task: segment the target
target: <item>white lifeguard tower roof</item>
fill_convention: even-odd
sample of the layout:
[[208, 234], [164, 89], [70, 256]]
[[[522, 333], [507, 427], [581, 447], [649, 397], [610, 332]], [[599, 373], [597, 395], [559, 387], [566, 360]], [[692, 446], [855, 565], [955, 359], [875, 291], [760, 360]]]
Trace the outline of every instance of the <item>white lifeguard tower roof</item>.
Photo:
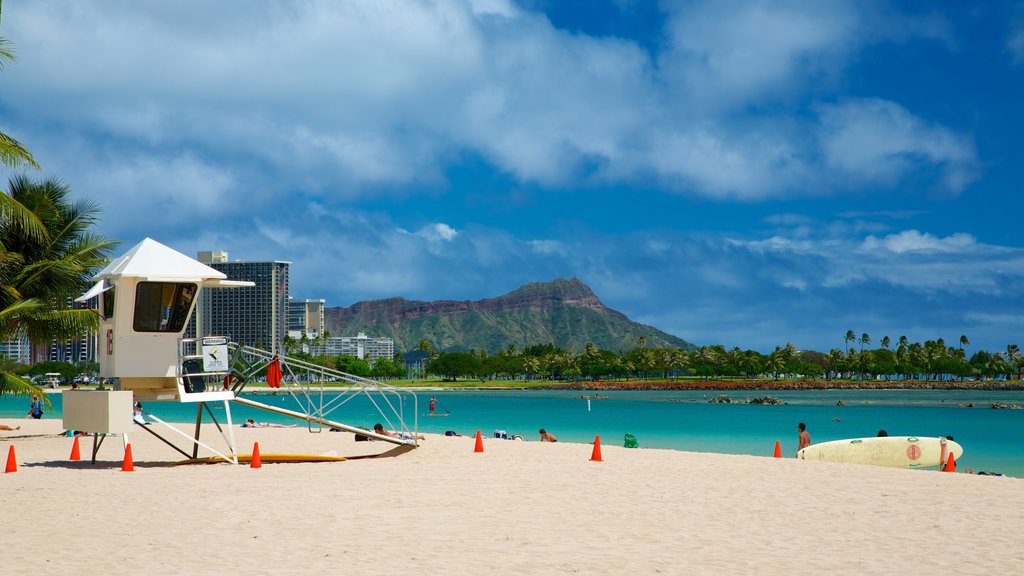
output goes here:
[[76, 302], [84, 302], [112, 287], [109, 279], [127, 277], [137, 278], [143, 281], [178, 282], [197, 282], [206, 287], [249, 287], [255, 284], [251, 282], [227, 280], [225, 274], [156, 241], [147, 237], [121, 256], [115, 259], [92, 278], [98, 281], [91, 289], [77, 299]]
[[116, 277], [141, 277], [164, 280], [183, 280], [200, 281], [210, 279], [227, 279], [225, 274], [199, 262], [150, 238], [145, 238], [94, 276], [95, 281]]

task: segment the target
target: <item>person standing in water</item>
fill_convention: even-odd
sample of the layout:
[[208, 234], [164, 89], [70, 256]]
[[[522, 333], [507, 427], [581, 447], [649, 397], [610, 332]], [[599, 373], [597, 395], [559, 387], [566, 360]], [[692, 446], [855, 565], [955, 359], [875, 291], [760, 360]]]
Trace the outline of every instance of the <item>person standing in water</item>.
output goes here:
[[806, 425], [802, 422], [798, 423], [799, 436], [798, 441], [799, 445], [798, 447], [798, 451], [807, 447], [811, 445], [811, 439], [809, 434], [806, 430]]

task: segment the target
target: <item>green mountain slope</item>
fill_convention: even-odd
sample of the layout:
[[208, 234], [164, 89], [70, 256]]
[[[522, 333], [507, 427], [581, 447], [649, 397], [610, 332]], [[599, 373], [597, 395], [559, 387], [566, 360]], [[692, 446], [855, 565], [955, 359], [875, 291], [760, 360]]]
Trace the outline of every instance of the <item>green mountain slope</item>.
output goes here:
[[631, 321], [628, 317], [603, 305], [593, 292], [580, 280], [574, 278], [542, 283], [531, 283], [503, 296], [476, 301], [409, 301], [399, 298], [361, 302], [350, 306], [325, 309], [326, 328], [333, 336], [354, 335], [361, 331], [372, 337], [392, 337], [397, 351], [405, 352], [414, 349], [421, 339], [427, 339], [437, 351], [478, 349], [494, 353], [513, 345], [518, 348], [534, 344], [552, 343], [564, 349], [580, 352], [589, 341], [601, 348], [617, 351], [631, 349], [641, 336], [646, 337], [648, 347], [674, 347], [691, 350], [695, 347], [684, 340], [651, 327]]

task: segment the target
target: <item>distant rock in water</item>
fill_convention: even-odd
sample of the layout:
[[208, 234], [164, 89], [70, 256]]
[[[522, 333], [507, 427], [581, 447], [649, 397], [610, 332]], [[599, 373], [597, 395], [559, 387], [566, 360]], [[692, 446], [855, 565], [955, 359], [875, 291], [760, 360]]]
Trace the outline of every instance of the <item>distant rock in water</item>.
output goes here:
[[745, 402], [749, 404], [768, 405], [781, 405], [784, 403], [779, 399], [774, 397], [768, 396], [752, 398]]
[[731, 404], [731, 398], [726, 395], [719, 395], [719, 396], [709, 399], [708, 402], [710, 404]]
[[536, 344], [553, 344], [565, 350], [580, 352], [591, 342], [600, 348], [617, 352], [632, 349], [640, 337], [644, 337], [648, 348], [674, 347], [690, 351], [696, 349], [693, 344], [652, 327], [632, 321], [623, 314], [605, 306], [588, 286], [578, 279], [572, 278], [525, 285], [505, 295], [476, 301], [412, 301], [401, 298], [359, 302], [349, 307], [325, 308], [325, 329], [335, 336], [353, 336], [362, 331], [372, 337], [392, 337], [395, 341], [395, 350], [405, 352], [414, 349], [421, 340], [427, 339], [436, 351], [466, 351], [473, 349], [496, 353], [513, 346], [519, 349]]
[[1020, 410], [1021, 406], [1017, 404], [1011, 404], [1003, 402], [994, 402], [991, 406], [992, 409], [1003, 409]]

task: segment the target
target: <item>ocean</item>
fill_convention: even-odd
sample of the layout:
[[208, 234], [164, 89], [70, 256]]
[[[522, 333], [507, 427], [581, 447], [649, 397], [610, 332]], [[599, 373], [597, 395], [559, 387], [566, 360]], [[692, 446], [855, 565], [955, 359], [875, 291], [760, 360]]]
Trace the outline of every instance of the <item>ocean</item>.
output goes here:
[[[1024, 405], [1024, 391], [918, 391], [896, 390], [767, 391], [600, 391], [600, 399], [587, 400], [580, 391], [418, 391], [418, 409], [414, 409], [411, 396], [406, 396], [403, 408], [408, 426], [417, 425], [420, 432], [443, 433], [450, 430], [468, 437], [478, 430], [490, 438], [498, 430], [536, 442], [541, 427], [565, 442], [591, 442], [599, 434], [604, 445], [621, 445], [626, 432], [635, 435], [641, 447], [692, 451], [771, 456], [776, 441], [780, 441], [784, 457], [794, 456], [797, 446], [797, 423], [805, 422], [814, 442], [873, 436], [882, 428], [891, 436], [952, 436], [966, 450], [957, 467], [1024, 477], [1024, 410], [991, 409], [992, 402]], [[371, 403], [359, 396], [327, 416], [332, 420], [368, 428], [382, 420]], [[196, 409], [194, 404], [150, 403], [144, 407], [162, 419], [174, 422], [194, 422]], [[292, 418], [239, 405], [232, 405], [232, 417], [236, 424], [250, 417], [269, 422], [296, 423]], [[778, 397], [784, 405], [710, 404], [706, 400], [724, 393], [736, 399], [764, 396]], [[0, 418], [21, 418], [28, 412], [27, 398], [0, 398]], [[283, 392], [276, 396], [264, 393], [245, 395], [253, 400], [301, 411], [296, 401]], [[446, 416], [426, 416], [431, 394], [439, 400], [438, 413]], [[60, 417], [60, 394], [50, 395], [54, 410], [43, 417]]]

